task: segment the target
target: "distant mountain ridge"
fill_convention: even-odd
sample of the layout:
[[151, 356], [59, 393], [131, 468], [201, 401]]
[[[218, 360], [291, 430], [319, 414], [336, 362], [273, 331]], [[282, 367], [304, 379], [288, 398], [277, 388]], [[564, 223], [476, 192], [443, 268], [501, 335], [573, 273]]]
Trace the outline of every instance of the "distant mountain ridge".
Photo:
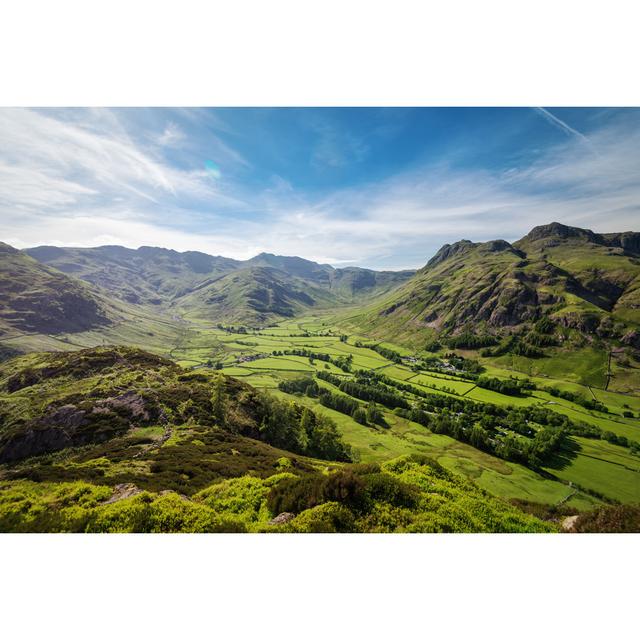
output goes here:
[[387, 293], [413, 275], [414, 271], [377, 271], [356, 267], [338, 268], [296, 257], [262, 253], [248, 260], [241, 261], [194, 251], [182, 252], [163, 248], [143, 247], [134, 250], [118, 246], [107, 246], [92, 248], [68, 248], [40, 246], [24, 250], [29, 256], [68, 275], [81, 279], [128, 303], [146, 305], [164, 305], [188, 310], [195, 315], [205, 319], [260, 324], [287, 317], [314, 307], [342, 305]]
[[386, 337], [401, 332], [454, 335], [464, 331], [491, 333], [517, 330], [548, 315], [555, 324], [584, 333], [632, 341], [640, 328], [640, 232], [599, 233], [554, 222], [534, 228], [514, 244], [500, 239], [481, 243], [464, 240], [444, 245], [419, 271], [377, 271], [355, 267], [338, 268], [297, 257], [262, 253], [244, 262], [194, 251], [184, 252], [152, 247], [133, 249], [116, 246], [89, 248], [34, 247], [23, 252], [55, 271], [99, 288], [95, 292], [136, 305], [162, 306], [163, 310], [209, 321], [262, 325], [315, 310], [357, 306], [362, 328]]

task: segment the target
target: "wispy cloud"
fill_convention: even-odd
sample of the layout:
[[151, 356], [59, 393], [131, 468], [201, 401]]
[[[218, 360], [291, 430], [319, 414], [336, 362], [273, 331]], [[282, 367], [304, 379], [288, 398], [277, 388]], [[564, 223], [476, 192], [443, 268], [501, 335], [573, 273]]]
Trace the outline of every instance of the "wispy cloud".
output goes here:
[[185, 139], [185, 133], [181, 130], [179, 126], [172, 122], [168, 122], [166, 126], [161, 134], [157, 138], [157, 142], [162, 146], [173, 146], [179, 143]]
[[369, 151], [369, 147], [362, 138], [338, 126], [334, 123], [324, 118], [317, 116], [312, 118], [308, 124], [315, 133], [317, 137], [315, 148], [312, 154], [311, 163], [316, 166], [326, 166], [334, 168], [343, 167], [350, 163], [363, 161]]
[[[635, 122], [609, 125], [589, 133], [589, 144], [596, 152], [585, 149], [584, 135], [565, 123], [567, 139], [506, 170], [463, 166], [444, 157], [394, 172], [386, 178], [336, 190], [308, 191], [297, 187], [286, 175], [274, 175], [261, 187], [243, 184], [241, 180], [214, 180], [191, 158], [199, 155], [188, 151], [178, 164], [166, 155], [165, 147], [178, 147], [181, 153], [193, 143], [181, 124], [165, 117], [141, 138], [130, 134], [131, 124], [114, 112], [74, 112], [62, 115], [30, 110], [0, 110], [0, 238], [19, 247], [43, 244], [94, 246], [101, 244], [152, 245], [246, 258], [262, 251], [301, 256], [323, 262], [393, 268], [420, 267], [443, 243], [465, 238], [480, 241], [500, 237], [514, 241], [535, 225], [557, 220], [603, 231], [635, 229], [640, 218], [640, 129]], [[245, 171], [249, 165], [241, 153], [224, 142], [224, 148], [215, 140], [211, 143], [225, 160]], [[354, 163], [357, 153], [336, 134], [336, 139], [345, 145], [340, 152]], [[219, 124], [208, 120], [204, 131]]]
[[[15, 193], [15, 204], [40, 211], [74, 203], [78, 205], [90, 206], [84, 195], [98, 196], [100, 206], [126, 193], [159, 205], [166, 198], [177, 200], [197, 199], [216, 205], [224, 204], [229, 198], [219, 187], [206, 179], [206, 172], [201, 168], [179, 169], [154, 152], [152, 148], [133, 142], [113, 115], [107, 118], [101, 110], [96, 117], [92, 111], [80, 123], [28, 109], [0, 109], [0, 160], [12, 167], [13, 174], [19, 181], [21, 176], [37, 178], [43, 186], [60, 185], [62, 197], [54, 197], [48, 202], [43, 199], [40, 187]], [[166, 143], [179, 137], [178, 129], [169, 123], [159, 138]], [[6, 190], [9, 198], [11, 189], [9, 184]]]
[[541, 107], [536, 107], [535, 110], [554, 126], [567, 134], [575, 136], [587, 142], [588, 138], [583, 134], [572, 127], [546, 109]]

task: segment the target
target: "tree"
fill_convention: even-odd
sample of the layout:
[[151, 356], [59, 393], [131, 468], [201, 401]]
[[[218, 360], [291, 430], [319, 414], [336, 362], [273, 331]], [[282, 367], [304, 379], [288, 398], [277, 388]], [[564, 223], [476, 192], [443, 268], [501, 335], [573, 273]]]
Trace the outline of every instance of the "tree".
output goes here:
[[314, 425], [313, 414], [306, 406], [302, 411], [300, 419], [299, 432], [298, 439], [299, 445], [302, 451], [306, 451]]
[[471, 430], [470, 438], [469, 440], [471, 445], [479, 449], [483, 449], [487, 448], [488, 444], [488, 434], [486, 430], [482, 427], [476, 423]]
[[357, 423], [365, 425], [367, 424], [367, 412], [363, 408], [359, 407], [352, 412], [352, 417]]
[[211, 400], [213, 414], [217, 422], [221, 425], [225, 425], [226, 413], [226, 394], [224, 382], [224, 377], [222, 374], [218, 374], [214, 386], [214, 388]]
[[368, 422], [372, 424], [377, 424], [382, 420], [382, 415], [375, 402], [375, 401], [371, 400], [367, 406], [366, 417]]

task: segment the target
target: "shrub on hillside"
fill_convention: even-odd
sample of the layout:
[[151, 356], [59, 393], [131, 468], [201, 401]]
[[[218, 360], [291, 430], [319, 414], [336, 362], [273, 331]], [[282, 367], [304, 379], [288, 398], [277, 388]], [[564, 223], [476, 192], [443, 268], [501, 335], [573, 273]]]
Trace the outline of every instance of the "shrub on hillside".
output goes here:
[[636, 533], [640, 532], [640, 506], [636, 505], [617, 505], [615, 506], [603, 506], [593, 511], [581, 514], [575, 523], [573, 530], [580, 533]]

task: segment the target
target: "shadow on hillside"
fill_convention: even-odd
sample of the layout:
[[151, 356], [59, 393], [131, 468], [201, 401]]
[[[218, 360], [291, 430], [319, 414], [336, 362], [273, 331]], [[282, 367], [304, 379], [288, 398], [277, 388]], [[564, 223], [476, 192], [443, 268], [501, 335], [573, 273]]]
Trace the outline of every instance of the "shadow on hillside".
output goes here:
[[568, 467], [576, 457], [582, 447], [573, 439], [569, 437], [565, 439], [565, 441], [560, 449], [552, 454], [548, 460], [546, 461], [544, 466], [549, 469], [562, 470]]

